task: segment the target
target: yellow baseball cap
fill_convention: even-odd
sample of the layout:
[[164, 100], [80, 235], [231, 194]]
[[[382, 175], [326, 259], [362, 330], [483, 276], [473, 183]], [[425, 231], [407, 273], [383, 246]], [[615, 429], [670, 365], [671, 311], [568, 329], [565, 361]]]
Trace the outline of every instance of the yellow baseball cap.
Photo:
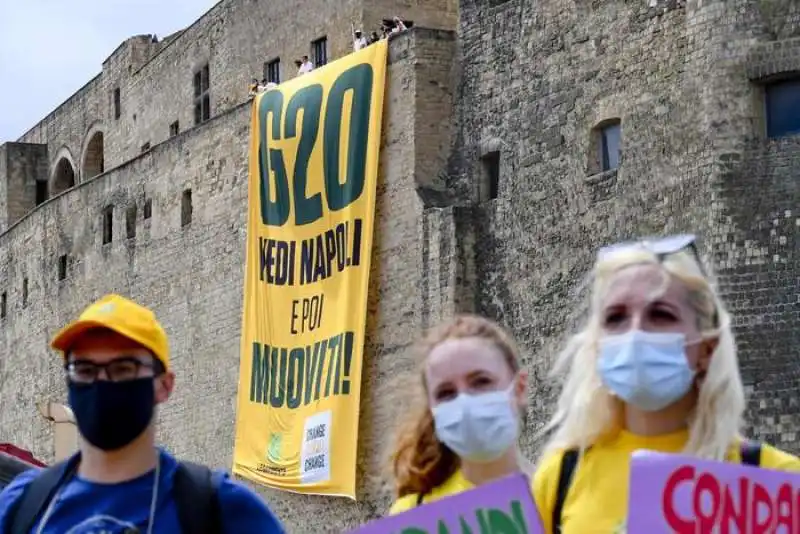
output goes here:
[[76, 321], [69, 324], [56, 334], [51, 343], [52, 348], [59, 351], [64, 355], [72, 347], [79, 337], [89, 330], [97, 328], [107, 328], [141, 345], [152, 352], [157, 359], [161, 361], [165, 368], [169, 370], [169, 350], [167, 337], [165, 332], [152, 311], [130, 300], [118, 295], [112, 294], [103, 297], [86, 308]]

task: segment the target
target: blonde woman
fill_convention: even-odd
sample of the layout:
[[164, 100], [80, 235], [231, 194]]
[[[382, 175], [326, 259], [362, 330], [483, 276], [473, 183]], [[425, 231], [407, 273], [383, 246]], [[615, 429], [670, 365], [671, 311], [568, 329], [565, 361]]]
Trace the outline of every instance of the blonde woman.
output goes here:
[[638, 449], [687, 454], [702, 458], [746, 463], [779, 470], [800, 471], [799, 459], [773, 447], [745, 441], [740, 434], [745, 402], [730, 319], [698, 259], [694, 236], [676, 236], [650, 241], [621, 244], [601, 249], [595, 266], [588, 324], [566, 345], [556, 369], [569, 372], [548, 430], [553, 431], [533, 480], [534, 494], [548, 533], [578, 534], [622, 532], [628, 505], [628, 483], [631, 453]]
[[521, 368], [518, 351], [513, 342], [498, 325], [484, 318], [466, 315], [458, 317], [431, 331], [421, 344], [420, 388], [415, 399], [417, 406], [400, 430], [393, 459], [397, 500], [389, 511], [392, 515], [444, 497], [462, 492], [520, 471], [531, 472], [529, 464], [520, 454], [517, 446], [521, 417], [526, 407], [527, 372]]

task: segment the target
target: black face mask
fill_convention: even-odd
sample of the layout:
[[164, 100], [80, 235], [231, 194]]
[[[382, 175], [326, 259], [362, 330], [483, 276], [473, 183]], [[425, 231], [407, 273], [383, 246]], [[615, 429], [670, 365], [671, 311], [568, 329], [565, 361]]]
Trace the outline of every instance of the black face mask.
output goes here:
[[153, 417], [155, 401], [154, 382], [152, 377], [118, 382], [98, 380], [90, 384], [84, 384], [69, 382], [69, 404], [74, 414], [80, 434], [90, 443], [101, 450], [110, 451], [119, 449], [127, 445], [137, 438], [145, 431]]

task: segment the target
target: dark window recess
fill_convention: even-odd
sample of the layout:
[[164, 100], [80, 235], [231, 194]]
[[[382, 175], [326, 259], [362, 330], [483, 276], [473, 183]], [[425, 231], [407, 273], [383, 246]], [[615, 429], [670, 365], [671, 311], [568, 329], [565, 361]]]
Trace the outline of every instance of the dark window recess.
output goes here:
[[171, 124], [170, 125], [170, 137], [174, 137], [180, 133], [180, 128], [179, 121], [176, 121]]
[[110, 206], [104, 209], [103, 216], [103, 244], [108, 244], [112, 242], [113, 238], [113, 206]]
[[766, 112], [767, 132], [768, 138], [778, 138], [800, 134], [800, 78], [781, 81], [767, 85], [765, 89], [766, 93]]
[[115, 88], [113, 92], [113, 97], [114, 117], [117, 121], [121, 116], [121, 93], [120, 88]]
[[152, 214], [152, 200], [148, 198], [149, 199], [145, 199], [143, 213], [143, 219], [147, 220], [151, 218]]
[[128, 207], [126, 211], [126, 235], [127, 239], [132, 239], [136, 237], [136, 230], [137, 208], [135, 205]]
[[327, 63], [327, 37], [322, 37], [312, 42], [312, 60], [316, 68], [323, 66]]
[[489, 200], [498, 198], [499, 192], [500, 166], [500, 151], [496, 151], [485, 154], [481, 159], [484, 188], [484, 199]]
[[58, 263], [58, 281], [62, 281], [66, 279], [67, 271], [67, 255], [60, 255]]
[[601, 165], [601, 171], [605, 172], [619, 167], [621, 138], [621, 124], [618, 122], [603, 125], [600, 129], [600, 141], [598, 149], [599, 151], [599, 161]]
[[41, 180], [36, 180], [36, 190], [35, 194], [36, 196], [35, 201], [37, 206], [45, 202], [48, 198], [48, 185], [47, 181]]
[[151, 149], [151, 145], [150, 142], [146, 142], [148, 143], [143, 144], [141, 148], [141, 152], [144, 153], [150, 150]]
[[281, 59], [277, 58], [265, 63], [264, 74], [264, 78], [268, 81], [276, 84], [280, 84], [280, 60]]
[[5, 318], [7, 315], [7, 292], [3, 292], [0, 296], [0, 318]]
[[182, 197], [181, 210], [181, 226], [184, 227], [190, 224], [192, 220], [192, 194], [191, 189], [186, 189], [188, 190], [184, 190]]
[[26, 306], [28, 301], [28, 278], [24, 278], [23, 281], [22, 294], [23, 306]]
[[194, 120], [196, 125], [206, 121], [210, 119], [210, 97], [209, 93], [210, 85], [210, 76], [209, 65], [207, 64], [194, 74]]

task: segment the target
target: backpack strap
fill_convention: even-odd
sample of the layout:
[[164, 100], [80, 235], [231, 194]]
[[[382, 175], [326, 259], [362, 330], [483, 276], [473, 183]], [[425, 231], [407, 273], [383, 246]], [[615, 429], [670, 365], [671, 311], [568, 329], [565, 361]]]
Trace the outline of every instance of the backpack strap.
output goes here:
[[761, 457], [762, 445], [758, 442], [745, 440], [741, 442], [740, 448], [741, 464], [757, 467], [759, 467], [761, 463]]
[[223, 534], [220, 503], [218, 497], [218, 490], [223, 477], [222, 473], [212, 471], [206, 466], [190, 462], [182, 461], [176, 470], [173, 485], [173, 497], [175, 501], [182, 534]]
[[58, 463], [45, 469], [25, 487], [22, 494], [12, 506], [7, 522], [8, 528], [8, 534], [28, 534], [33, 528], [55, 495], [58, 489], [71, 478], [77, 471], [80, 455], [76, 454], [69, 459]]
[[552, 532], [555, 534], [560, 534], [563, 508], [573, 477], [574, 472], [578, 462], [579, 451], [576, 447], [565, 451], [562, 457], [560, 468], [555, 504], [552, 513]]

